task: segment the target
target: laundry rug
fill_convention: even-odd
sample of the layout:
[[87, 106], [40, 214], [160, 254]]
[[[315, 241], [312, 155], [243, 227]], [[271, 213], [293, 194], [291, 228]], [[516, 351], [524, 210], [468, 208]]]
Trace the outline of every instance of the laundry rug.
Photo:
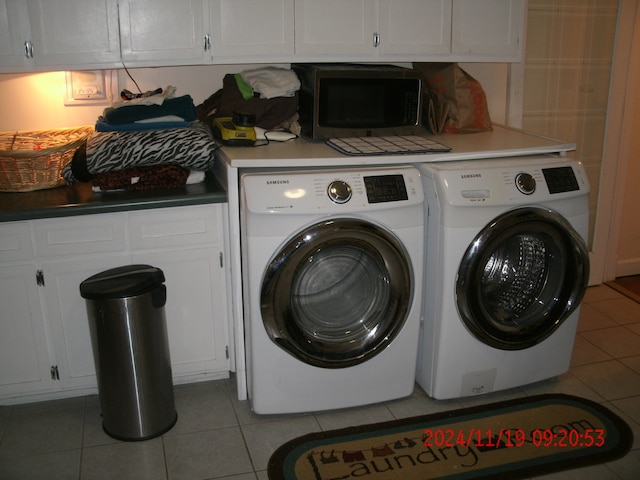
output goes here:
[[267, 465], [270, 480], [337, 480], [357, 478], [369, 480], [482, 479], [516, 479], [609, 461], [624, 456], [631, 448], [633, 435], [628, 425], [614, 413], [592, 401], [566, 395], [540, 395], [447, 412], [369, 425], [309, 434], [287, 442], [275, 451]]
[[631, 299], [639, 303], [640, 303], [640, 275], [633, 275], [631, 276], [619, 277], [614, 280], [606, 283], [606, 285], [616, 290]]

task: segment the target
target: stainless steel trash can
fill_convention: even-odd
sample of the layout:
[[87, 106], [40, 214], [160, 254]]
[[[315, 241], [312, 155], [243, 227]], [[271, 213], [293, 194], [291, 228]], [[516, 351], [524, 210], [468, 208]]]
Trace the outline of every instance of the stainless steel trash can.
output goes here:
[[162, 270], [148, 265], [129, 265], [101, 272], [80, 283], [80, 292], [86, 302], [100, 401], [104, 432], [117, 439], [131, 441], [146, 440], [160, 435], [171, 429], [177, 420], [174, 398], [170, 357], [164, 307], [166, 302], [166, 289]]

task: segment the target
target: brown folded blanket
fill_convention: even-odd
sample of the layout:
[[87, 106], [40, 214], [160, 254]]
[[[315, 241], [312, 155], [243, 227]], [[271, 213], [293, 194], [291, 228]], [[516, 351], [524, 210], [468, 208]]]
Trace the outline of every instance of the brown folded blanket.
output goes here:
[[106, 191], [115, 190], [126, 190], [133, 191], [159, 189], [168, 189], [179, 188], [185, 185], [190, 173], [189, 169], [174, 165], [156, 165], [152, 166], [135, 167], [118, 171], [99, 173], [94, 175], [91, 179], [91, 183], [94, 190]]

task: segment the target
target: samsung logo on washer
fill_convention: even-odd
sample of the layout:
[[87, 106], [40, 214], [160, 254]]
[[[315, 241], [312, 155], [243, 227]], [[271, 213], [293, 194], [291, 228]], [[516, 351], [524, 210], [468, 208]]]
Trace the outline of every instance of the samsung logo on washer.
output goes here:
[[288, 184], [291, 182], [288, 180], [267, 180], [266, 183], [268, 185], [279, 185]]
[[471, 174], [461, 174], [461, 179], [482, 178], [482, 174], [480, 173], [473, 173]]

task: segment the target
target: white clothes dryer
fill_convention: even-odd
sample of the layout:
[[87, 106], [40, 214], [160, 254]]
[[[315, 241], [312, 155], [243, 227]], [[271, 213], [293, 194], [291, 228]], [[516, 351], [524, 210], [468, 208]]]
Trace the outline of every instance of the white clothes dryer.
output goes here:
[[408, 166], [373, 168], [252, 172], [241, 175], [241, 230], [248, 395], [254, 412], [261, 414], [307, 412], [377, 403], [410, 395], [414, 389], [419, 327], [421, 313], [424, 246], [424, 197], [418, 169]]
[[589, 262], [585, 243], [588, 233], [588, 181], [582, 165], [569, 159], [550, 156], [527, 157], [426, 164], [419, 166], [422, 175], [427, 208], [427, 229], [423, 318], [416, 380], [429, 395], [437, 399], [456, 398], [516, 387], [556, 376], [567, 371], [570, 364], [581, 302], [588, 283]]

